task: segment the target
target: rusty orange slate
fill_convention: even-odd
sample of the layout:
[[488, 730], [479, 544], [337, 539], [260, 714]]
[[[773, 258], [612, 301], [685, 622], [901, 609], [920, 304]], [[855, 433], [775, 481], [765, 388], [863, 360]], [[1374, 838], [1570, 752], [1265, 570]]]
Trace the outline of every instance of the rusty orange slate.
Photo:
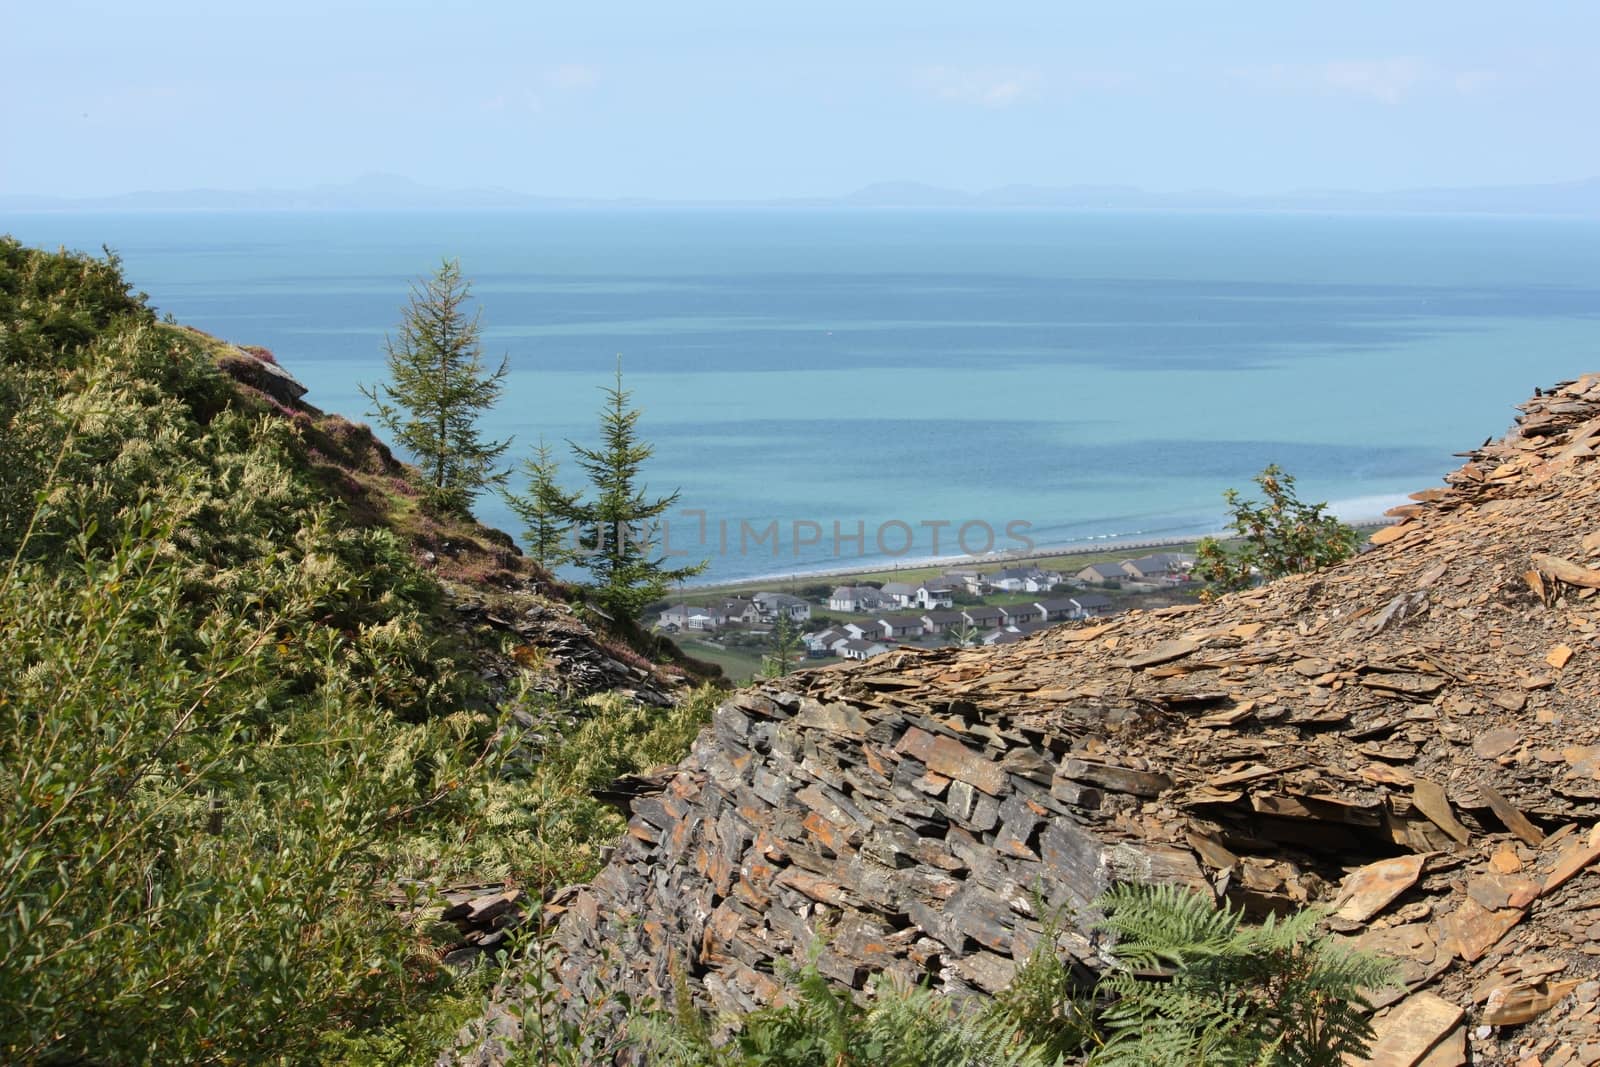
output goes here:
[[1336, 903], [1336, 914], [1339, 918], [1354, 922], [1365, 922], [1381, 911], [1398, 896], [1415, 884], [1426, 864], [1427, 856], [1423, 854], [1413, 854], [1379, 861], [1362, 867], [1348, 875], [1343, 881]]

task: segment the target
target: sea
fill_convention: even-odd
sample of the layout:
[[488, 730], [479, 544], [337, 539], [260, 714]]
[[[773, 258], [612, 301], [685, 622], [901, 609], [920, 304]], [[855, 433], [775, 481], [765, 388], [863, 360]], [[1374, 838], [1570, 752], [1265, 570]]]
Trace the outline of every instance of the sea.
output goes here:
[[[598, 443], [598, 411], [619, 364], [653, 454], [643, 471], [651, 495], [677, 494], [656, 545], [671, 560], [708, 563], [700, 582], [764, 579], [1013, 551], [1137, 543], [1215, 532], [1225, 521], [1223, 494], [1273, 462], [1297, 477], [1299, 494], [1353, 520], [1370, 519], [1454, 469], [1457, 454], [1503, 433], [1532, 389], [1600, 368], [1600, 220], [1398, 215], [1077, 213], [1036, 211], [637, 208], [508, 213], [0, 214], [0, 230], [31, 244], [118, 252], [132, 281], [161, 312], [235, 342], [262, 345], [309, 388], [308, 403], [361, 420], [369, 406], [357, 387], [385, 380], [385, 337], [395, 331], [411, 284], [447, 258], [458, 259], [479, 303], [486, 358], [510, 364], [502, 401], [481, 420], [486, 436], [514, 439], [513, 458], [543, 439], [558, 450]], [[502, 500], [481, 497], [477, 516], [515, 534], [516, 524]]]

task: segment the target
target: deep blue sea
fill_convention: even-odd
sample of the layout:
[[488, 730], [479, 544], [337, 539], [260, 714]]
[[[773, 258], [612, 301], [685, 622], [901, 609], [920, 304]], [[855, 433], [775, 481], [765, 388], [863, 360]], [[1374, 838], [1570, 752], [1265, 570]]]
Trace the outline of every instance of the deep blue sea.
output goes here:
[[[1303, 498], [1332, 501], [1349, 518], [1370, 517], [1456, 466], [1452, 455], [1503, 431], [1532, 387], [1600, 368], [1600, 222], [1514, 218], [779, 210], [430, 214], [0, 215], [0, 230], [33, 244], [119, 251], [130, 276], [162, 312], [237, 342], [265, 345], [310, 388], [309, 402], [359, 419], [367, 408], [356, 384], [382, 379], [384, 335], [396, 327], [409, 281], [458, 256], [481, 304], [488, 354], [512, 363], [505, 400], [485, 421], [489, 434], [594, 443], [596, 411], [619, 355], [656, 455], [646, 469], [652, 490], [682, 490], [670, 527], [671, 550], [711, 557], [710, 580], [914, 559], [954, 553], [964, 525], [966, 549], [1020, 547], [1006, 525], [1041, 546], [1208, 532], [1222, 523], [1221, 493], [1273, 461], [1299, 476]], [[483, 499], [479, 517], [512, 529], [503, 504]]]

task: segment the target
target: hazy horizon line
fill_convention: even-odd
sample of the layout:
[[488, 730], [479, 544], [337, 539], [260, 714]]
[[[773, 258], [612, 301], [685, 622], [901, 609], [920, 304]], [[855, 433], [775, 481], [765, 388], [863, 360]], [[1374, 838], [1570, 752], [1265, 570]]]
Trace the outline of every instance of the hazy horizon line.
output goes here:
[[[1082, 181], [1064, 185], [1022, 180], [970, 189], [905, 178], [874, 180], [843, 193], [772, 195], [683, 196], [640, 194], [603, 197], [525, 191], [501, 185], [436, 186], [404, 175], [381, 171], [364, 173], [348, 180], [331, 180], [295, 186], [149, 188], [76, 196], [42, 193], [0, 193], [0, 207], [31, 203], [65, 208], [119, 201], [194, 197], [267, 198], [300, 197], [315, 199], [359, 190], [386, 192], [395, 196], [463, 198], [509, 198], [532, 205], [789, 206], [843, 205], [848, 206], [1052, 206], [1048, 201], [1066, 198], [1132, 198], [1145, 201], [1219, 201], [1249, 204], [1331, 198], [1361, 200], [1402, 197], [1578, 191], [1600, 193], [1600, 175], [1544, 182], [1416, 186], [1364, 189], [1333, 186], [1302, 186], [1270, 192], [1245, 192], [1213, 187], [1153, 189], [1131, 184]], [[484, 203], [485, 207], [511, 206], [503, 203]]]

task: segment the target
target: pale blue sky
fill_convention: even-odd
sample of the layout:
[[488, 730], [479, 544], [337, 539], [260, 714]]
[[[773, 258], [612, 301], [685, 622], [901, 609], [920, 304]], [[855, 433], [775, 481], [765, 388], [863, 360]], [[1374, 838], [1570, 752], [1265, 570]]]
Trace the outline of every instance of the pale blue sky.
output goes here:
[[96, 195], [144, 189], [295, 187], [384, 171], [443, 186], [499, 185], [531, 193], [592, 197], [751, 198], [837, 194], [874, 181], [909, 179], [971, 190], [1006, 184], [1132, 184], [1159, 191], [1208, 187], [1240, 192], [1548, 182], [1599, 176], [1600, 4], [1419, 2], [1260, 3], [876, 2], [584, 2], [461, 3], [148, 0], [136, 4], [8, 1], [0, 12], [0, 193]]

